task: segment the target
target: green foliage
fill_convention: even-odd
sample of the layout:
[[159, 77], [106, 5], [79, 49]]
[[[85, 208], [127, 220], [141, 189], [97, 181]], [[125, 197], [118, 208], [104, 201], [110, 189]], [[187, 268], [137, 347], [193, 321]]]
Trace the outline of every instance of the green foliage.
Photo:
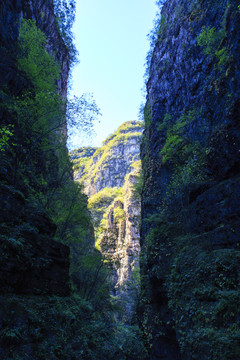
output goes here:
[[123, 209], [120, 207], [115, 207], [114, 210], [114, 217], [115, 219], [118, 223], [124, 220], [125, 216], [125, 212], [124, 209]]
[[178, 150], [182, 147], [183, 141], [183, 139], [177, 134], [168, 134], [166, 141], [166, 142], [160, 153], [161, 157], [162, 155], [162, 160], [163, 164], [167, 162], [168, 160], [173, 159], [173, 157], [177, 154]]
[[47, 52], [46, 47], [46, 37], [44, 33], [39, 29], [38, 29], [34, 20], [26, 20], [22, 19], [19, 36], [19, 46], [18, 65], [20, 70], [24, 71], [31, 82], [34, 86], [36, 92], [44, 93], [49, 96], [52, 92], [56, 92], [56, 81], [59, 77], [60, 73], [60, 68], [53, 57]]
[[91, 162], [91, 159], [93, 155], [97, 150], [97, 148], [86, 147], [82, 147], [82, 148], [70, 151], [70, 155], [73, 167], [73, 170], [77, 178], [82, 183], [84, 183], [85, 178], [87, 174], [87, 169], [90, 167], [88, 166]]
[[144, 172], [140, 171], [139, 175], [138, 175], [136, 183], [134, 184], [134, 188], [139, 197], [141, 197], [142, 193], [143, 183], [144, 180], [143, 173]]
[[88, 207], [91, 213], [91, 216], [94, 227], [95, 233], [95, 247], [100, 251], [99, 242], [103, 232], [106, 228], [107, 222], [107, 217], [109, 210], [110, 205], [112, 204], [115, 199], [121, 197], [122, 193], [122, 188], [113, 187], [115, 188], [105, 188], [100, 191], [89, 198], [88, 203]]
[[[63, 135], [66, 131], [66, 119], [68, 123], [70, 133], [77, 127], [89, 132], [91, 131], [95, 115], [99, 112], [95, 102], [83, 95], [82, 97], [69, 100], [67, 104], [62, 99], [58, 92], [57, 86], [57, 82], [59, 75], [59, 67], [53, 57], [47, 53], [45, 48], [46, 44], [46, 37], [37, 27], [33, 20], [27, 20], [22, 19], [19, 38], [18, 49], [18, 66], [20, 71], [24, 73], [29, 82], [29, 86], [18, 96], [9, 101], [8, 109], [13, 114], [16, 119], [14, 142], [17, 144], [17, 150], [15, 162], [15, 183], [24, 177], [20, 174], [28, 169], [30, 177], [41, 164], [41, 177], [32, 179], [32, 183], [39, 183], [40, 187], [44, 189], [44, 182], [54, 181], [58, 182], [57, 177], [61, 178], [66, 171], [71, 172], [66, 154]], [[64, 114], [67, 105], [67, 116]]]
[[[134, 133], [137, 134], [142, 131], [143, 125], [144, 124], [140, 121], [129, 121], [124, 123], [117, 129], [117, 131], [107, 137], [108, 138], [103, 141], [103, 146], [107, 145], [107, 144], [115, 138], [116, 142], [117, 141], [121, 138], [123, 139], [127, 139], [127, 137], [131, 137], [133, 135], [134, 137]], [[120, 134], [126, 134], [125, 136]]]
[[147, 359], [147, 354], [146, 350], [144, 346], [142, 334], [138, 326], [134, 325], [130, 326], [131, 325], [122, 324], [124, 325], [118, 325], [116, 332], [116, 338], [118, 339], [118, 343], [119, 349], [114, 355], [114, 359], [126, 359], [130, 357], [134, 360], [142, 360]]
[[158, 131], [163, 131], [165, 129], [166, 131], [167, 126], [168, 128], [170, 123], [171, 125], [172, 119], [172, 115], [168, 113], [167, 112], [164, 116], [162, 123], [159, 123], [157, 127]]
[[222, 70], [225, 65], [229, 62], [230, 58], [229, 53], [226, 47], [221, 47], [221, 44], [225, 36], [225, 33], [223, 29], [217, 31], [215, 27], [203, 27], [203, 28], [197, 39], [198, 45], [202, 47], [203, 49], [204, 54], [217, 61], [217, 64], [218, 70]]
[[[67, 122], [68, 125], [69, 145], [71, 144], [71, 136], [76, 134], [77, 131], [89, 137], [93, 130], [93, 124], [100, 112], [100, 111], [91, 95], [84, 94], [80, 97], [75, 96], [67, 101], [66, 105], [58, 93], [57, 83], [60, 73], [60, 68], [53, 57], [46, 50], [46, 37], [42, 31], [37, 28], [34, 20], [24, 20], [23, 18], [20, 30], [19, 41], [19, 50], [18, 63], [19, 69], [25, 72], [28, 78], [34, 86], [34, 93], [28, 89], [22, 96], [15, 99], [14, 110], [18, 112], [22, 126], [24, 120], [29, 132], [29, 126], [33, 126], [33, 131], [37, 131], [40, 138], [47, 137], [48, 134], [56, 134], [57, 129], [64, 131]], [[58, 141], [55, 137], [54, 141]]]
[[105, 164], [106, 166], [112, 154], [112, 149], [122, 143], [127, 143], [131, 139], [135, 139], [141, 141], [143, 127], [143, 123], [140, 121], [130, 121], [121, 125], [114, 134], [111, 135], [104, 141], [102, 146], [96, 150], [91, 160], [87, 161], [84, 165], [84, 174], [88, 174], [81, 179], [84, 181], [91, 178], [91, 182], [95, 181], [96, 176], [100, 170], [104, 168]]
[[[100, 250], [100, 244], [103, 233], [107, 230], [107, 220], [109, 213], [113, 207], [114, 203], [118, 201], [123, 201], [123, 188], [113, 187], [115, 188], [105, 188], [100, 191], [89, 198], [88, 206], [90, 210], [95, 232], [95, 245], [96, 249]], [[119, 221], [123, 220], [124, 216], [124, 210], [122, 214], [122, 209], [116, 208], [114, 211], [114, 215], [116, 215], [115, 221]]]
[[[12, 109], [17, 115], [17, 124], [21, 132], [21, 137], [18, 141], [18, 151], [20, 150], [19, 156], [25, 154], [25, 161], [32, 161], [33, 155], [41, 149], [46, 156], [51, 147], [58, 147], [59, 141], [57, 138], [57, 130], [61, 130], [65, 123], [63, 106], [63, 102], [58, 93], [56, 84], [60, 73], [59, 67], [53, 57], [47, 53], [45, 48], [46, 44], [46, 37], [37, 27], [33, 20], [27, 20], [22, 19], [19, 38], [19, 46], [18, 64], [19, 70], [25, 73], [32, 86], [27, 88], [21, 95], [15, 98], [12, 104]], [[22, 137], [26, 140], [24, 142], [20, 141]]]
[[151, 104], [147, 103], [144, 108], [143, 112], [144, 118], [145, 129], [145, 133], [143, 135], [142, 143], [145, 144], [147, 143], [147, 134], [146, 134], [148, 130], [151, 125], [152, 121], [152, 117], [150, 105]]
[[[162, 163], [164, 164], [170, 161], [171, 162], [173, 171], [166, 190], [166, 200], [169, 205], [174, 203], [183, 206], [183, 199], [187, 200], [191, 190], [202, 186], [211, 180], [207, 172], [207, 159], [208, 149], [201, 144], [199, 140], [195, 140], [193, 130], [197, 120], [200, 120], [201, 114], [201, 109], [193, 109], [186, 112], [173, 124], [172, 121], [172, 117], [167, 114], [164, 118], [163, 125], [166, 131], [166, 141], [160, 153], [162, 157]], [[203, 126], [198, 128], [198, 133], [200, 134], [205, 131]], [[200, 135], [197, 136], [200, 140]]]
[[198, 37], [198, 45], [203, 47], [203, 52], [207, 55], [214, 56], [216, 49], [219, 45], [219, 42], [221, 36], [222, 38], [222, 34], [220, 34], [216, 31], [215, 27], [209, 28], [211, 27], [204, 27]]
[[97, 193], [90, 197], [88, 201], [88, 205], [90, 210], [97, 210], [97, 209], [101, 210], [101, 208], [106, 206], [105, 204], [113, 201], [113, 199], [114, 199], [121, 194], [122, 189], [117, 187], [111, 188], [106, 187]]
[[[125, 326], [121, 324], [116, 324], [108, 313], [114, 309], [109, 305], [107, 312], [104, 307], [104, 313], [100, 311], [95, 312], [90, 302], [76, 295], [64, 298], [59, 297], [41, 296], [36, 297], [30, 296], [26, 297], [16, 296], [1, 297], [1, 307], [3, 322], [0, 339], [0, 345], [4, 352], [4, 359], [18, 360], [31, 358], [31, 360], [44, 360], [50, 358], [53, 360], [68, 360], [72, 357], [77, 359], [96, 360], [102, 359], [111, 360], [121, 360], [131, 356], [132, 360], [143, 360], [147, 358], [140, 329], [135, 325], [131, 325]], [[11, 320], [11, 328], [5, 325]], [[26, 348], [26, 344], [33, 345]]]
[[188, 145], [185, 151], [184, 155], [186, 159], [183, 165], [175, 168], [167, 189], [167, 193], [166, 194], [169, 201], [177, 202], [177, 200], [183, 201], [183, 198], [185, 198], [195, 186], [199, 187], [206, 183], [210, 181], [210, 179], [206, 172], [207, 162], [207, 150], [201, 146], [197, 141], [192, 144]]
[[191, 358], [195, 358], [196, 354], [200, 351], [215, 359], [227, 359], [236, 357], [240, 350], [238, 341], [240, 336], [239, 311], [239, 293], [237, 285], [237, 281], [239, 270], [237, 266], [239, 256], [237, 252], [230, 249], [206, 251], [202, 245], [199, 238], [185, 237], [176, 239], [177, 249], [171, 271], [170, 288], [170, 305], [175, 317], [176, 328], [179, 335], [180, 345], [182, 348], [182, 352], [191, 353]]
[[[29, 82], [29, 86], [18, 96], [11, 101], [10, 110], [16, 115], [17, 150], [14, 154], [15, 158], [15, 187], [21, 182], [21, 186], [27, 194], [29, 205], [33, 212], [41, 212], [46, 213], [57, 227], [55, 239], [70, 246], [72, 259], [71, 266], [72, 280], [82, 286], [85, 290], [83, 296], [93, 301], [97, 297], [105, 297], [99, 293], [103, 287], [107, 297], [109, 293], [106, 283], [100, 286], [102, 279], [106, 277], [102, 268], [101, 255], [91, 254], [94, 247], [94, 239], [89, 243], [89, 238], [93, 238], [90, 217], [87, 207], [87, 200], [79, 184], [74, 184], [72, 180], [72, 169], [68, 156], [63, 135], [66, 125], [65, 109], [66, 105], [58, 93], [57, 84], [59, 73], [59, 67], [53, 57], [46, 52], [46, 37], [36, 26], [35, 21], [22, 19], [18, 47], [18, 69], [25, 75]], [[79, 125], [79, 114], [84, 115], [80, 121], [85, 129], [91, 128], [93, 118], [92, 114], [96, 109], [96, 104], [83, 97], [71, 100], [67, 103], [67, 119], [73, 127]], [[97, 267], [101, 268], [95, 276]], [[91, 271], [88, 264], [91, 260]], [[98, 296], [96, 289], [100, 289]], [[79, 291], [77, 286], [75, 291]]]
[[[9, 142], [10, 138], [14, 135], [13, 130], [14, 126], [12, 125], [5, 126], [7, 125], [0, 127], [0, 151], [6, 151], [6, 150], [9, 146]], [[13, 146], [13, 143], [12, 144]]]
[[177, 164], [185, 162], [187, 157], [191, 154], [191, 149], [188, 147], [197, 146], [197, 143], [193, 146], [191, 137], [188, 134], [189, 130], [188, 130], [193, 122], [197, 120], [201, 113], [201, 109], [194, 109], [182, 114], [183, 115], [172, 124], [172, 117], [169, 113], [165, 115], [163, 121], [160, 125], [161, 129], [166, 128], [166, 140], [164, 145], [160, 152], [162, 159], [163, 164], [170, 160]]

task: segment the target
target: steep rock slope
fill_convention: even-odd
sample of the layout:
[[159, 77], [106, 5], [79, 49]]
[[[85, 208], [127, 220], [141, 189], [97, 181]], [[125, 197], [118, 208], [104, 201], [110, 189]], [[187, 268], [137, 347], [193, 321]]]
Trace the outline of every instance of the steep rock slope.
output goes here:
[[90, 196], [89, 201], [89, 208], [91, 212], [95, 229], [96, 243], [96, 247], [100, 250], [111, 269], [111, 273], [112, 293], [120, 297], [120, 302], [122, 306], [122, 315], [124, 319], [130, 321], [131, 317], [136, 306], [136, 296], [138, 291], [139, 273], [139, 255], [140, 251], [139, 238], [140, 198], [134, 186], [139, 179], [140, 171], [140, 144], [143, 128], [141, 122], [133, 121], [129, 121], [120, 126], [118, 130], [104, 141], [103, 146], [98, 149], [92, 148], [83, 148], [73, 151], [71, 155], [74, 165], [74, 175], [75, 179], [83, 183], [86, 193]]
[[[137, 297], [139, 294], [139, 266], [140, 244], [139, 222], [140, 220], [140, 198], [134, 187], [139, 177], [139, 168], [127, 175], [123, 188], [119, 194], [106, 209], [100, 224], [98, 231], [97, 245], [99, 248], [111, 271], [112, 295], [117, 296], [116, 300], [122, 310], [119, 312], [120, 318], [123, 322], [131, 323], [133, 315], [136, 310]], [[91, 208], [93, 212], [99, 204], [91, 202]]]
[[142, 302], [140, 312], [149, 345], [150, 359], [238, 359], [240, 354], [239, 303], [239, 232], [239, 169], [240, 134], [239, 129], [239, 52], [240, 48], [239, 35], [240, 14], [238, 4], [234, 1], [184, 1], [166, 0], [163, 6], [157, 41], [152, 56], [147, 87], [147, 101], [145, 109], [145, 121], [146, 125], [141, 152], [143, 168], [142, 216], [141, 241]]
[[[107, 187], [111, 188], [116, 187], [123, 187], [125, 177], [133, 168], [132, 164], [140, 159], [139, 149], [140, 143], [140, 136], [143, 130], [143, 126], [141, 122], [134, 121], [130, 121], [121, 125], [116, 132], [111, 135], [103, 142], [103, 146], [99, 148], [92, 154], [93, 149], [80, 149], [79, 155], [79, 159], [83, 158], [86, 159], [76, 166], [84, 166], [82, 169], [75, 172], [75, 179], [80, 178], [84, 182], [85, 192], [89, 197]], [[77, 157], [77, 151], [74, 152], [74, 157]], [[73, 161], [77, 163], [77, 158]], [[90, 160], [86, 161], [87, 157]]]
[[[2, 207], [0, 211], [1, 233], [0, 246], [2, 251], [2, 255], [0, 268], [1, 278], [0, 288], [3, 293], [53, 293], [63, 295], [69, 294], [69, 248], [62, 244], [55, 243], [53, 239], [56, 231], [56, 226], [50, 218], [46, 211], [37, 206], [33, 198], [33, 193], [42, 192], [40, 177], [48, 186], [57, 174], [58, 162], [57, 155], [50, 150], [51, 155], [41, 156], [35, 143], [40, 143], [41, 139], [37, 127], [33, 130], [30, 125], [32, 114], [30, 108], [23, 117], [30, 122], [21, 123], [19, 109], [24, 109], [24, 102], [17, 104], [18, 99], [25, 99], [25, 105], [27, 101], [26, 91], [32, 91], [34, 86], [30, 79], [23, 71], [19, 70], [18, 60], [20, 51], [18, 43], [20, 27], [23, 18], [35, 20], [36, 28], [40, 28], [45, 32], [48, 52], [52, 54], [60, 65], [60, 74], [57, 86], [57, 90], [63, 99], [66, 95], [69, 67], [69, 52], [60, 35], [54, 12], [53, 3], [49, 1], [4, 1], [1, 5], [0, 23], [1, 28], [0, 71], [1, 76], [0, 105], [1, 131], [13, 129], [12, 135], [14, 140], [7, 139], [4, 145], [4, 133], [1, 132], [3, 144], [1, 148], [0, 194]], [[56, 163], [50, 172], [48, 161]], [[23, 131], [29, 126], [27, 136]], [[34, 37], [31, 44], [34, 47]]]

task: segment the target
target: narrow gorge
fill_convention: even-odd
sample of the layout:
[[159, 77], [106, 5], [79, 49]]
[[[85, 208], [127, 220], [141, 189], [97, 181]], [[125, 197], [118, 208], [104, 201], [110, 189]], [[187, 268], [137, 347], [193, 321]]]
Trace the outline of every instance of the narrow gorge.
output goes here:
[[99, 111], [96, 105], [85, 98], [68, 99], [69, 75], [77, 57], [71, 29], [76, 11], [75, 1], [51, 0], [3, 0], [0, 4], [0, 281], [0, 360], [240, 360], [240, 206], [240, 34], [240, 3], [235, 0], [157, 0], [159, 13], [151, 34], [151, 48], [147, 58], [146, 102], [142, 121], [126, 121], [98, 147], [81, 147], [68, 153], [67, 138], [71, 128], [93, 128], [92, 120], [86, 119], [90, 109], [94, 117]]

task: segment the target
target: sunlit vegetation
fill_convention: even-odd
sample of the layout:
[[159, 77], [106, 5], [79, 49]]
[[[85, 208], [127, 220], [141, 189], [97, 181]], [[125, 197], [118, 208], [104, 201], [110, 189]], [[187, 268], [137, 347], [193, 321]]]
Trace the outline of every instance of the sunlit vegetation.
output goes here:
[[[91, 183], [95, 182], [100, 171], [104, 169], [107, 165], [113, 153], [117, 147], [121, 144], [126, 145], [132, 138], [140, 142], [141, 137], [143, 129], [143, 123], [140, 121], [129, 121], [124, 123], [111, 135], [103, 142], [103, 145], [94, 152], [93, 156], [86, 156], [82, 154], [78, 157], [75, 155], [77, 150], [71, 153], [75, 171], [81, 169], [81, 182], [87, 184], [91, 179]], [[84, 152], [88, 153], [87, 149], [83, 148]]]
[[198, 45], [200, 45], [203, 49], [204, 54], [205, 54], [211, 58], [215, 58], [217, 62], [217, 64], [218, 70], [222, 70], [224, 66], [226, 66], [228, 62], [229, 64], [230, 58], [230, 56], [228, 51], [226, 47], [224, 46], [220, 46], [223, 41], [225, 36], [226, 36], [224, 29], [220, 29], [218, 32], [215, 28], [216, 27], [209, 28], [211, 27], [204, 27], [198, 37]]

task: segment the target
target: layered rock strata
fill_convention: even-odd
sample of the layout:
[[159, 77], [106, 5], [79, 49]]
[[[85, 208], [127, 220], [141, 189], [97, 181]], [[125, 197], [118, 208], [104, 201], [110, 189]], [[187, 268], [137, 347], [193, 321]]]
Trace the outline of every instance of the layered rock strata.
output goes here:
[[[90, 197], [105, 188], [122, 187], [124, 183], [125, 176], [132, 171], [133, 167], [132, 164], [140, 160], [139, 146], [140, 148], [140, 136], [143, 131], [143, 126], [141, 122], [133, 121], [129, 121], [120, 126], [116, 132], [111, 135], [103, 142], [103, 146], [94, 150], [94, 148], [86, 148], [74, 151], [73, 155], [76, 159], [72, 162], [79, 164], [75, 166], [75, 180], [80, 179], [84, 184], [86, 194]], [[80, 163], [77, 159], [78, 157], [81, 162]]]
[[108, 264], [111, 271], [112, 295], [119, 297], [122, 308], [122, 318], [129, 321], [132, 316], [136, 306], [136, 299], [139, 289], [139, 256], [140, 250], [139, 239], [140, 197], [134, 186], [139, 179], [140, 173], [140, 141], [143, 129], [141, 122], [132, 121], [123, 124], [119, 129], [104, 142], [102, 147], [98, 149], [92, 148], [85, 148], [73, 151], [71, 154], [75, 169], [74, 174], [75, 179], [83, 183], [86, 192], [89, 196], [89, 208], [91, 212], [96, 236], [96, 247], [100, 250]]
[[121, 307], [120, 318], [125, 322], [131, 322], [132, 317], [136, 309], [136, 304], [139, 293], [139, 284], [140, 286], [139, 271], [140, 241], [139, 225], [141, 204], [140, 203], [140, 198], [134, 187], [139, 177], [139, 171], [137, 170], [130, 173], [127, 177], [123, 194], [123, 198], [114, 200], [107, 209], [105, 226], [103, 226], [98, 241], [99, 247], [101, 252], [108, 263], [111, 270], [111, 280], [113, 288], [112, 293], [116, 298]]

